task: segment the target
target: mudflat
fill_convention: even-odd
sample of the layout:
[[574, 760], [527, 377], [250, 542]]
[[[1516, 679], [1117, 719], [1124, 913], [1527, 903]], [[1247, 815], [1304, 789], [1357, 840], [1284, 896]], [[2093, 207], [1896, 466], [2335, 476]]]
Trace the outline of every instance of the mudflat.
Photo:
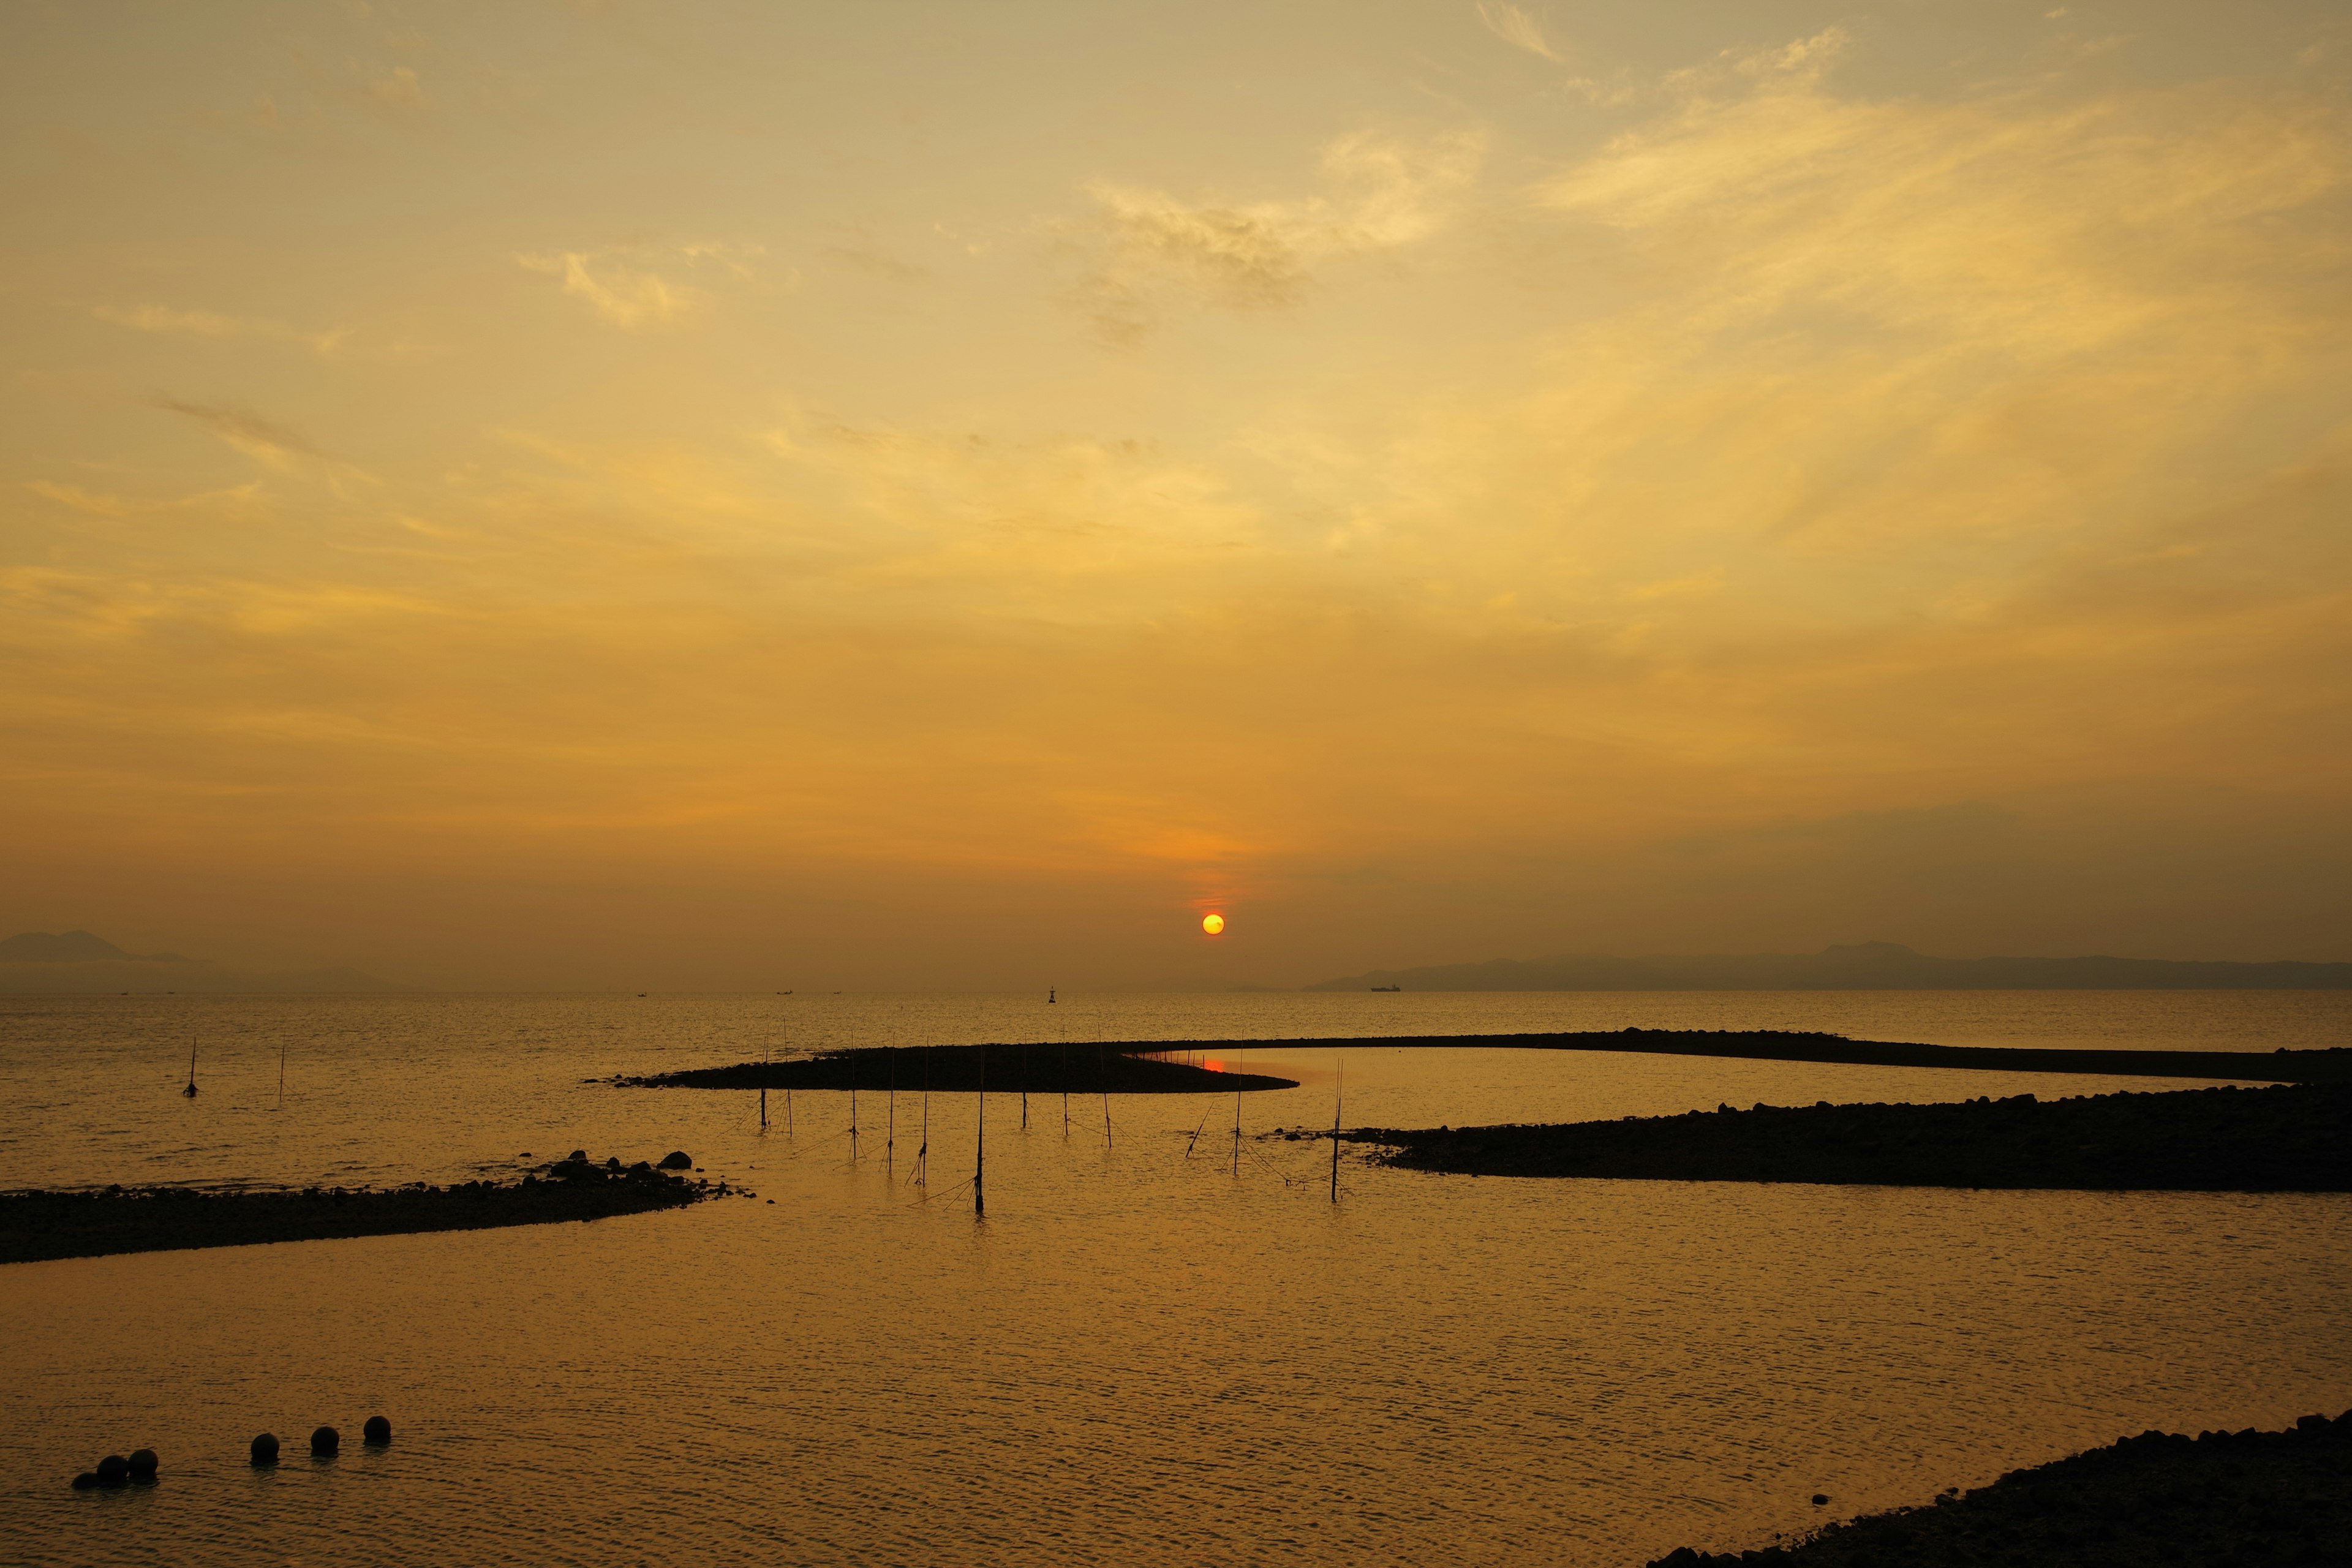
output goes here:
[[1768, 1106], [1607, 1121], [1425, 1130], [1355, 1129], [1346, 1138], [1381, 1146], [1383, 1162], [1408, 1169], [1486, 1175], [1883, 1184], [1959, 1187], [2352, 1192], [2352, 1089], [2311, 1084], [2104, 1094], [2046, 1101], [2031, 1095], [1955, 1103]]
[[691, 1205], [726, 1191], [658, 1171], [649, 1163], [598, 1165], [578, 1156], [512, 1183], [478, 1181], [439, 1186], [420, 1184], [387, 1189], [308, 1188], [298, 1191], [206, 1192], [189, 1188], [149, 1187], [73, 1192], [31, 1191], [0, 1194], [0, 1264], [136, 1252], [590, 1220]]
[[921, 1090], [1092, 1094], [1227, 1093], [1296, 1088], [1295, 1079], [1213, 1069], [1152, 1053], [1191, 1054], [1218, 1044], [1195, 1041], [1150, 1046], [1045, 1043], [849, 1048], [797, 1059], [735, 1065], [614, 1079], [619, 1087], [736, 1089]]

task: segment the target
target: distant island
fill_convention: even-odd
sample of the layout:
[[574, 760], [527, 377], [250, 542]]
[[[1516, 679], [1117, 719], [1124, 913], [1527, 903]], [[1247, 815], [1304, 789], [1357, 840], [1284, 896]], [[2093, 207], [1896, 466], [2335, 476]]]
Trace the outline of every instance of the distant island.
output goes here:
[[23, 932], [0, 941], [0, 994], [390, 994], [414, 990], [349, 968], [326, 968], [293, 973], [253, 973], [216, 968], [205, 961], [171, 953], [134, 954], [91, 932], [78, 930], [60, 933]]
[[2062, 958], [2001, 957], [1955, 959], [1927, 955], [1898, 943], [1874, 942], [1830, 946], [1816, 953], [1659, 955], [1628, 958], [1591, 954], [1375, 971], [1305, 986], [1306, 991], [1715, 991], [2180, 989], [2280, 990], [2352, 988], [2352, 963], [2175, 961], [2098, 956]]

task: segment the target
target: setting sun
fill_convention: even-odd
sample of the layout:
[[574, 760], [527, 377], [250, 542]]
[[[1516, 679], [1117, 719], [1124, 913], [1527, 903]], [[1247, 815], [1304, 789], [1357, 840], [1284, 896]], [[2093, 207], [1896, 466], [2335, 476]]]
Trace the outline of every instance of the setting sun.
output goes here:
[[1213, 936], [1221, 934], [1224, 929], [1225, 923], [1223, 917], [1217, 913], [1209, 913], [1202, 919], [1202, 928], [1205, 933]]

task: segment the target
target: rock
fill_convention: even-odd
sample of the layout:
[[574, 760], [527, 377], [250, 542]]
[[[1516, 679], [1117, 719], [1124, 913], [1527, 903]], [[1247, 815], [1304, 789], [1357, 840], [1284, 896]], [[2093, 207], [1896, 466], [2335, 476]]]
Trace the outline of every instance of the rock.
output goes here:
[[687, 1153], [680, 1151], [673, 1151], [658, 1161], [658, 1168], [664, 1170], [688, 1170], [693, 1168], [693, 1159]]
[[100, 1482], [95, 1472], [84, 1471], [75, 1476], [70, 1484], [74, 1489], [89, 1489], [96, 1488]]
[[127, 1480], [130, 1473], [128, 1460], [121, 1455], [109, 1455], [99, 1462], [96, 1470], [98, 1484], [110, 1487], [123, 1485]]
[[313, 1457], [332, 1457], [340, 1451], [340, 1435], [336, 1428], [330, 1426], [322, 1426], [315, 1429], [310, 1438], [310, 1452]]
[[153, 1449], [142, 1447], [130, 1455], [127, 1461], [130, 1475], [135, 1479], [152, 1479], [159, 1468], [159, 1458]]
[[1817, 1493], [1812, 1495], [1811, 1500], [1813, 1505], [1817, 1507], [1825, 1505], [1831, 1500], [1827, 1494]]
[[575, 1163], [585, 1163], [587, 1159], [585, 1150], [576, 1149], [568, 1155], [568, 1161]]
[[392, 1438], [392, 1427], [387, 1418], [379, 1415], [368, 1418], [363, 1426], [363, 1442], [373, 1445], [388, 1445]]
[[278, 1439], [272, 1434], [265, 1432], [252, 1438], [250, 1446], [250, 1462], [257, 1467], [275, 1464], [278, 1459], [279, 1447]]

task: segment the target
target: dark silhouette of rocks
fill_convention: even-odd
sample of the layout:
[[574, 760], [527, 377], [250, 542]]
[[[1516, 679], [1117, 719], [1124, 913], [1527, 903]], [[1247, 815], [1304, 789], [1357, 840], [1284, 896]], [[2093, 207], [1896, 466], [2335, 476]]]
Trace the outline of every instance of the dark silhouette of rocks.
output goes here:
[[95, 1471], [84, 1471], [76, 1475], [70, 1483], [73, 1489], [78, 1490], [94, 1489], [100, 1485], [100, 1479]]
[[663, 1158], [659, 1163], [659, 1168], [667, 1171], [677, 1171], [692, 1169], [693, 1163], [690, 1154], [678, 1151], [673, 1151]]
[[127, 1459], [122, 1455], [109, 1455], [97, 1463], [95, 1473], [100, 1486], [115, 1487], [126, 1484], [130, 1476], [130, 1467]]
[[1491, 1175], [1819, 1183], [1997, 1188], [2149, 1189], [2235, 1191], [2352, 1191], [2352, 1089], [2334, 1086], [2286, 1085], [2104, 1095], [2043, 1101], [2032, 1095], [1948, 1104], [1859, 1104], [1687, 1112], [1679, 1116], [1554, 1125], [1517, 1125], [1429, 1131], [1357, 1130], [1346, 1137], [1384, 1146], [1383, 1163], [1416, 1170]]
[[387, 1418], [379, 1415], [369, 1417], [363, 1425], [362, 1435], [364, 1444], [375, 1446], [388, 1445], [392, 1439], [392, 1427]]
[[628, 1172], [593, 1163], [579, 1152], [513, 1184], [477, 1181], [441, 1186], [418, 1184], [390, 1189], [309, 1188], [299, 1191], [215, 1193], [168, 1187], [0, 1193], [0, 1264], [131, 1252], [590, 1220], [679, 1206], [726, 1194], [727, 1188], [660, 1173], [643, 1162]]
[[1069, 1093], [1228, 1093], [1297, 1087], [1294, 1080], [1263, 1075], [1217, 1071], [1170, 1058], [1190, 1056], [1232, 1043], [1195, 1041], [1101, 1046], [1042, 1042], [912, 1047], [866, 1047], [825, 1052], [808, 1058], [687, 1070], [613, 1079], [619, 1087], [745, 1089], [769, 1089], [882, 1090], [894, 1072], [900, 1091], [917, 1090], [926, 1079], [933, 1091], [969, 1092], [981, 1089], [984, 1056], [985, 1086], [990, 1092]]
[[272, 1434], [264, 1432], [252, 1438], [249, 1449], [250, 1464], [258, 1467], [273, 1465], [278, 1462], [279, 1452], [279, 1440]]
[[1992, 1484], [1963, 1494], [1954, 1488], [1927, 1505], [1827, 1524], [1786, 1545], [1718, 1553], [1682, 1548], [1653, 1562], [1648, 1568], [1728, 1568], [1740, 1564], [1788, 1564], [1791, 1568], [1976, 1568], [1986, 1563], [2046, 1568], [2162, 1563], [2170, 1568], [2236, 1568], [2247, 1564], [2337, 1564], [2352, 1562], [2352, 1410], [2332, 1420], [2313, 1414], [2284, 1432], [2203, 1432], [2195, 1438], [2150, 1431], [2080, 1455], [2004, 1475]]
[[2000, 989], [2337, 989], [2352, 987], [2352, 963], [2248, 963], [2133, 959], [2109, 956], [1950, 959], [1923, 954], [1901, 944], [1875, 942], [1827, 947], [1811, 954], [1570, 955], [1535, 961], [1506, 960], [1371, 972], [1306, 986], [1307, 991], [1573, 991]]
[[340, 1450], [340, 1435], [337, 1429], [330, 1426], [320, 1426], [315, 1429], [310, 1437], [310, 1446], [311, 1455], [315, 1458], [335, 1456]]
[[151, 1448], [142, 1447], [132, 1452], [128, 1458], [127, 1463], [130, 1476], [134, 1480], [152, 1480], [158, 1472], [160, 1463], [158, 1455]]

